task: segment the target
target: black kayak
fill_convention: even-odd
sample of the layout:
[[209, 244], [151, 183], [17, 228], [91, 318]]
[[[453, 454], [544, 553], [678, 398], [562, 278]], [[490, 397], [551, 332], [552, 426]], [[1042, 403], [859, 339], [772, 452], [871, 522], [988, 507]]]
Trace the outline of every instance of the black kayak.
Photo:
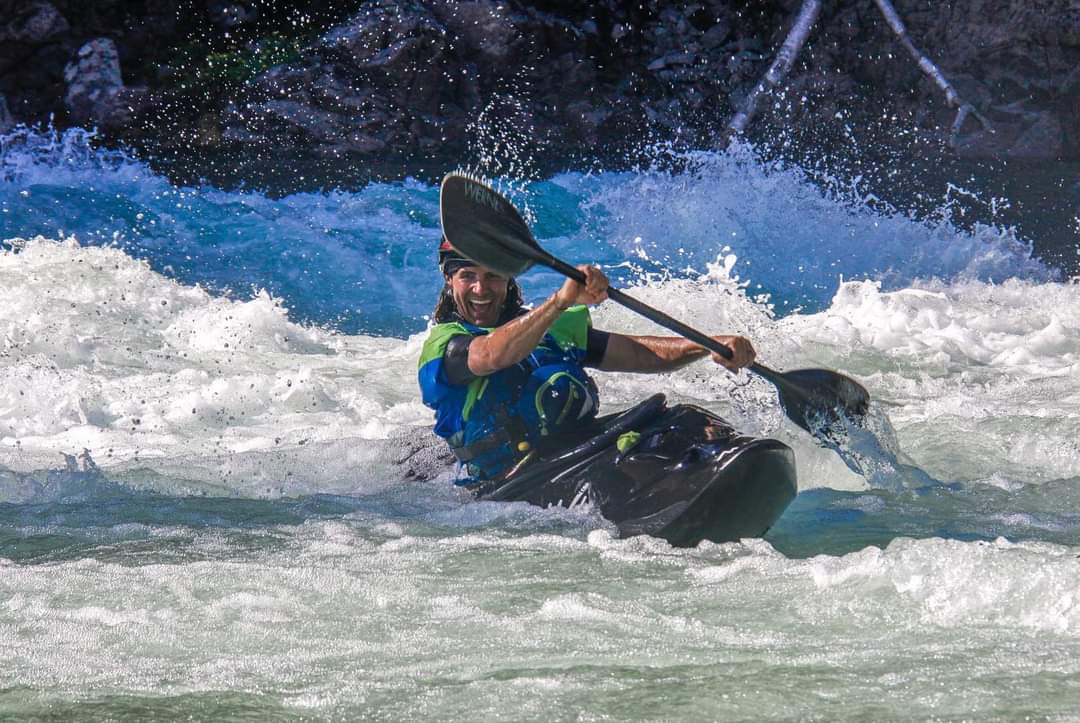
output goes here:
[[725, 420], [699, 407], [682, 404], [668, 407], [663, 394], [657, 394], [623, 413], [599, 418], [575, 436], [578, 442], [539, 455], [502, 480], [484, 483], [474, 490], [479, 499], [497, 501], [525, 501], [539, 506], [592, 504], [617, 527], [622, 537], [646, 534], [665, 539], [675, 546], [693, 546], [703, 540], [722, 542], [762, 536], [776, 522], [798, 492], [793, 450], [778, 440], [739, 435]]

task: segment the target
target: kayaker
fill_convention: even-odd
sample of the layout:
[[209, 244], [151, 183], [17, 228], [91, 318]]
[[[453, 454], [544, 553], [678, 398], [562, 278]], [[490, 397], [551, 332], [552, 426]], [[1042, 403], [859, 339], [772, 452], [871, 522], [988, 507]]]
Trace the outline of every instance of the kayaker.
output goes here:
[[[435, 433], [444, 438], [471, 475], [460, 483], [493, 479], [505, 474], [549, 440], [585, 427], [596, 415], [599, 405], [597, 387], [584, 368], [610, 371], [656, 373], [674, 370], [711, 353], [685, 338], [670, 336], [631, 336], [593, 329], [588, 308], [607, 299], [608, 279], [597, 266], [578, 266], [585, 275], [585, 285], [568, 278], [560, 289], [532, 309], [526, 308], [516, 281], [462, 257], [444, 238], [439, 250], [439, 263], [445, 282], [433, 315], [435, 324], [424, 343], [419, 364], [419, 379], [423, 402], [436, 411]], [[713, 336], [733, 353], [730, 361], [712, 352], [712, 360], [735, 372], [753, 362], [756, 355], [750, 341], [742, 336]]]

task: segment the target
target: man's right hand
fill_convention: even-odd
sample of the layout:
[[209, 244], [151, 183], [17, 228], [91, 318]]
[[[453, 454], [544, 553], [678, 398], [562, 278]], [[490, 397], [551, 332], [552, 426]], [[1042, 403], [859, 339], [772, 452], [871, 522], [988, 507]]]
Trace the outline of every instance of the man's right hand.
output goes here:
[[606, 276], [598, 267], [589, 265], [580, 265], [576, 267], [586, 275], [584, 284], [568, 277], [555, 296], [556, 304], [563, 310], [578, 304], [592, 305], [600, 303], [608, 298], [608, 292], [609, 282]]
[[714, 362], [721, 365], [734, 372], [753, 363], [756, 358], [756, 353], [750, 341], [744, 337], [736, 336], [721, 335], [711, 337], [716, 341], [728, 348], [733, 355], [730, 360], [715, 352], [711, 352], [711, 357]]

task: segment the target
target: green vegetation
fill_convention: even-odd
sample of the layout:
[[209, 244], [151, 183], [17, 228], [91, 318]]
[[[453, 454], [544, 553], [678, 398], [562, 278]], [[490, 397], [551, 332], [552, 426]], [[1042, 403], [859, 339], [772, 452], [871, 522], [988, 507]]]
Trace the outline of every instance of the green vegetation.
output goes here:
[[254, 42], [226, 50], [209, 51], [194, 44], [188, 44], [177, 49], [170, 65], [175, 71], [175, 87], [186, 94], [217, 93], [235, 88], [251, 80], [272, 67], [298, 59], [306, 42], [304, 38], [291, 38], [274, 31]]

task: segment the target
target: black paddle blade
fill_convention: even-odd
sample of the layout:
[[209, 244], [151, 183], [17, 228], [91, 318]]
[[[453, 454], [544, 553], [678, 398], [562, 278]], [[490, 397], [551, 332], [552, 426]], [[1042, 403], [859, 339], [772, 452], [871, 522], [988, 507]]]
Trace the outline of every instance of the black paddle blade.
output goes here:
[[446, 175], [442, 182], [440, 198], [440, 210], [443, 233], [452, 246], [462, 255], [480, 265], [509, 276], [516, 276], [526, 271], [536, 262], [544, 259], [547, 255], [537, 244], [524, 220], [514, 206], [503, 196], [478, 179], [463, 173], [455, 172]]
[[775, 372], [771, 379], [778, 389], [780, 402], [787, 416], [795, 423], [816, 437], [829, 434], [835, 425], [844, 421], [860, 425], [869, 410], [869, 392], [858, 383], [842, 374], [824, 369], [804, 369], [780, 373]]

